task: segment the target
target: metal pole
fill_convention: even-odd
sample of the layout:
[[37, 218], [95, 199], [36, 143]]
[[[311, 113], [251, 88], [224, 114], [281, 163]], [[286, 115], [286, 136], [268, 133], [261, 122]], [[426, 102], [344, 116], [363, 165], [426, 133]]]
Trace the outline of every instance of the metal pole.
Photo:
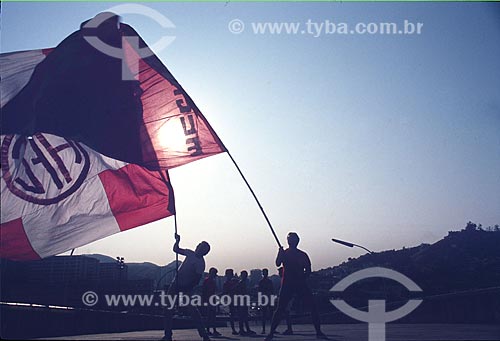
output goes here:
[[241, 170], [232, 156], [228, 149], [226, 147], [226, 151], [242, 178], [253, 196], [265, 219], [280, 249], [282, 246], [269, 219], [266, 214], [255, 193], [246, 179]]
[[345, 241], [337, 239], [332, 238], [331, 240], [336, 243], [343, 245], [347, 247], [353, 248], [354, 247], [358, 247], [363, 249], [371, 254], [373, 254], [374, 253], [370, 250], [360, 245]]
[[[174, 282], [175, 280], [175, 285], [176, 295], [178, 295], [178, 273], [179, 266], [178, 265], [179, 260], [179, 256], [178, 252], [175, 252], [176, 256], [176, 262], [175, 266], [176, 268], [176, 272]], [[177, 220], [177, 216], [178, 215], [174, 214], [175, 233], [175, 237], [178, 233]], [[177, 243], [177, 240], [176, 241]]]
[[224, 144], [217, 134], [213, 129], [189, 95], [182, 88], [179, 84], [175, 85], [179, 87], [179, 89], [183, 91], [187, 101], [195, 110], [196, 114], [201, 117], [203, 121], [207, 124], [207, 127], [210, 132], [215, 138], [218, 143], [229, 156], [235, 166], [249, 189], [258, 205], [277, 243], [281, 249], [282, 246], [268, 218], [265, 212], [256, 195], [251, 187], [234, 159], [228, 149]]

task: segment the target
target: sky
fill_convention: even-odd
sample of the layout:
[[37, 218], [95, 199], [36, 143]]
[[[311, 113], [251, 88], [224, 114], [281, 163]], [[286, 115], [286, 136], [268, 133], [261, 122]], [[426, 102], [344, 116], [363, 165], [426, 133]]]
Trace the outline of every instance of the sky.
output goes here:
[[[434, 243], [450, 231], [463, 228], [469, 220], [488, 226], [500, 223], [500, 7], [500, 3], [242, 3], [226, 2], [204, 3], [155, 3], [140, 3], [159, 12], [176, 26], [167, 30], [151, 19], [137, 14], [122, 14], [123, 21], [133, 26], [150, 46], [164, 35], [174, 36], [175, 40], [166, 48], [155, 52], [199, 107], [238, 163], [260, 200], [282, 242], [289, 231], [296, 231], [302, 237], [299, 247], [308, 252], [315, 270], [332, 266], [366, 252], [332, 243], [331, 238], [347, 240], [377, 251]], [[200, 240], [208, 240], [213, 248], [206, 260], [208, 267], [243, 269], [269, 267], [273, 272], [277, 246], [253, 198], [227, 155], [220, 154], [169, 171], [175, 191], [181, 247], [194, 248]], [[81, 22], [120, 3], [20, 3], [2, 2], [1, 7], [1, 52], [7, 52], [52, 47], [78, 28]], [[176, 257], [172, 251], [174, 223], [171, 217], [75, 249], [75, 254], [98, 253], [124, 257], [126, 262], [151, 262], [164, 266]], [[423, 24], [420, 34], [326, 34], [310, 34], [305, 28], [345, 23], [351, 28], [358, 24], [395, 22], [402, 28], [405, 21]], [[258, 24], [267, 23], [300, 23], [300, 30], [295, 34], [259, 33], [253, 30]], [[242, 26], [229, 26], [236, 18], [245, 25], [243, 32], [235, 33]]]

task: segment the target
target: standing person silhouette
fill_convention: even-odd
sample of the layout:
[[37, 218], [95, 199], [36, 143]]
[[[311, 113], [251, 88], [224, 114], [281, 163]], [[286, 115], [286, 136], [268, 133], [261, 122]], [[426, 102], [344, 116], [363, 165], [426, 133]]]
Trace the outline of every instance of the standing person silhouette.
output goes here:
[[[202, 287], [202, 296], [203, 304], [206, 305], [207, 329], [207, 334], [215, 336], [222, 336], [216, 329], [216, 317], [217, 307], [211, 301], [211, 297], [216, 294], [217, 289], [216, 280], [218, 270], [212, 266], [209, 270], [208, 275], [204, 281]], [[212, 328], [214, 332], [210, 333], [210, 328]]]
[[[268, 278], [268, 269], [262, 269], [262, 278], [258, 284], [258, 291], [262, 296], [266, 296], [268, 299], [267, 303], [271, 301], [271, 296], [274, 292], [273, 282]], [[265, 334], [265, 330], [266, 322], [271, 316], [271, 308], [270, 304], [260, 306], [262, 313], [262, 334]]]
[[[239, 335], [245, 336], [248, 335], [252, 335], [257, 334], [250, 329], [249, 322], [249, 318], [248, 307], [247, 303], [250, 304], [250, 302], [246, 302], [246, 298], [242, 300], [241, 299], [237, 308], [239, 324]], [[236, 288], [236, 293], [242, 297], [248, 297], [248, 287], [247, 289], [248, 281], [248, 272], [244, 269], [240, 274], [241, 278]]]
[[[186, 257], [178, 270], [177, 276], [171, 284], [167, 293], [170, 296], [182, 294], [190, 294], [199, 283], [205, 269], [205, 263], [204, 256], [208, 254], [210, 250], [210, 245], [205, 241], [200, 242], [194, 251], [189, 249], [183, 249], [179, 247], [180, 239], [179, 235], [175, 234], [176, 241], [173, 248], [174, 252]], [[187, 309], [193, 320], [197, 328], [199, 334], [203, 341], [211, 341], [204, 326], [202, 320], [200, 313], [196, 306], [188, 305]], [[165, 310], [164, 336], [162, 340], [172, 340], [172, 327], [173, 311], [174, 307], [167, 307]]]
[[226, 280], [223, 285], [223, 294], [231, 296], [231, 302], [229, 306], [229, 311], [230, 323], [233, 335], [238, 335], [239, 333], [235, 328], [235, 323], [237, 311], [237, 307], [234, 304], [234, 295], [239, 282], [237, 278], [235, 277], [233, 269], [225, 269], [225, 276]]
[[328, 339], [326, 335], [321, 332], [319, 314], [310, 289], [307, 284], [306, 280], [311, 273], [311, 263], [307, 254], [303, 251], [297, 248], [300, 239], [296, 232], [290, 232], [287, 237], [289, 248], [285, 250], [281, 247], [280, 248], [275, 262], [278, 267], [283, 265], [283, 274], [282, 281], [277, 308], [273, 316], [270, 332], [265, 339], [268, 341], [272, 340], [276, 329], [290, 300], [294, 297], [301, 298], [305, 304], [310, 306], [312, 321], [316, 331], [316, 337], [319, 339]]

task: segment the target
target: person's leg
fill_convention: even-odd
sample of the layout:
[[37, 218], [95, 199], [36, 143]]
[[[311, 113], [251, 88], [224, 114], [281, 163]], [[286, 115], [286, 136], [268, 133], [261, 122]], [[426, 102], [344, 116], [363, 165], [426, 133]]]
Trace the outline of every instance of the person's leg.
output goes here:
[[[278, 303], [278, 305], [276, 309], [273, 314], [270, 326], [270, 331], [268, 335], [266, 336], [265, 340], [272, 340], [277, 327], [279, 324], [281, 320], [284, 311], [284, 307], [282, 304]], [[279, 301], [284, 301], [280, 295]]]
[[240, 327], [240, 335], [244, 335], [246, 333], [245, 328], [245, 318], [243, 315], [243, 307], [237, 307], [238, 311], [238, 324]]
[[215, 325], [213, 322], [213, 318], [212, 307], [208, 306], [206, 307], [207, 317], [207, 329], [210, 333], [210, 328], [214, 329]]
[[265, 307], [260, 307], [261, 311], [261, 319], [262, 329], [262, 333], [266, 332], [265, 331], [266, 320], [266, 316]]
[[290, 313], [288, 308], [287, 308], [284, 313], [284, 317], [286, 321], [287, 326], [286, 330], [281, 334], [285, 335], [293, 335], [293, 331], [291, 323]]
[[173, 313], [173, 309], [165, 308], [164, 311], [164, 339], [167, 340], [171, 340], [172, 338], [172, 325]]
[[290, 312], [292, 308], [293, 305], [296, 304], [297, 300], [297, 298], [292, 299], [294, 300], [290, 299], [290, 300], [287, 306], [288, 307], [285, 307], [284, 313], [283, 315], [286, 322], [287, 327], [283, 332], [282, 334], [285, 335], [293, 335], [293, 330], [291, 320], [291, 316]]
[[269, 306], [263, 306], [261, 307], [262, 315], [262, 334], [266, 333], [265, 332], [266, 325], [266, 321], [268, 317], [269, 311]]
[[242, 315], [244, 323], [244, 326], [247, 333], [249, 333], [248, 313], [247, 307], [242, 307]]
[[[201, 316], [203, 320], [204, 318], [206, 322], [205, 325], [207, 334], [210, 335], [210, 329], [211, 325], [210, 320], [210, 316], [209, 307], [207, 306], [206, 306], [198, 308]], [[203, 304], [207, 303], [204, 300]]]
[[[173, 315], [175, 307], [170, 307], [166, 306], [168, 307], [164, 307], [164, 339], [169, 340], [173, 339], [172, 338], [172, 327]], [[172, 284], [167, 292], [167, 295], [170, 296], [176, 295], [177, 293], [175, 289], [175, 284]]]
[[274, 333], [282, 318], [284, 312], [289, 302], [293, 296], [293, 290], [290, 289], [292, 288], [281, 288], [278, 301], [278, 305], [273, 315], [270, 328], [270, 332], [268, 336], [272, 337]]
[[247, 332], [251, 334], [255, 334], [255, 332], [250, 329], [249, 322], [249, 311], [248, 306], [245, 306], [243, 307], [244, 311], [245, 324]]
[[318, 310], [311, 291], [308, 287], [304, 287], [302, 291], [301, 289], [300, 295], [303, 299], [304, 304], [307, 306], [311, 313], [312, 323], [313, 324], [316, 331], [317, 336], [324, 336], [324, 335], [321, 330], [320, 319]]
[[235, 324], [237, 316], [237, 310], [235, 306], [231, 305], [229, 306], [230, 310], [230, 322], [232, 330], [232, 334], [234, 335], [238, 334], [238, 331], [236, 331], [235, 326]]
[[217, 336], [220, 335], [217, 331], [216, 328], [216, 307], [210, 306], [209, 307], [209, 326], [211, 325], [213, 330], [213, 334]]
[[209, 339], [207, 332], [203, 323], [201, 315], [197, 307], [189, 305], [187, 308], [188, 311], [197, 329], [199, 334], [202, 339]]
[[293, 333], [292, 322], [290, 314], [290, 312], [288, 309], [286, 312], [286, 318], [287, 330], [288, 330]]

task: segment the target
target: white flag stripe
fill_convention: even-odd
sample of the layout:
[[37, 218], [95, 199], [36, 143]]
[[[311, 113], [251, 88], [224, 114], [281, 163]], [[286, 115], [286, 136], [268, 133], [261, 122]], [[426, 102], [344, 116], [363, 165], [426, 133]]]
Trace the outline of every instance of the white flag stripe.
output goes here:
[[1, 190], [2, 218], [0, 229], [0, 257], [18, 260], [25, 260], [42, 258], [65, 252], [119, 232], [155, 221], [173, 214], [173, 194], [166, 172], [146, 170], [142, 167], [108, 158], [77, 142], [53, 135], [39, 133], [30, 138], [18, 135], [6, 135], [1, 138], [2, 172]]
[[0, 54], [0, 77], [2, 84], [0, 95], [1, 96], [0, 103], [0, 107], [2, 107], [16, 95], [21, 91], [24, 86], [28, 83], [35, 68], [45, 57], [43, 50], [34, 50], [30, 51], [27, 51], [3, 54]]
[[84, 183], [75, 193], [56, 205], [50, 205], [29, 215], [23, 217], [23, 224], [28, 238], [35, 252], [42, 258], [64, 252], [69, 250], [68, 245], [72, 248], [81, 246], [121, 231], [111, 210], [102, 184], [98, 176]]
[[[28, 216], [39, 210], [44, 208], [43, 206], [24, 200], [12, 194], [7, 187], [5, 181], [1, 181], [0, 189], [2, 198], [1, 223], [7, 222], [23, 216]], [[89, 156], [90, 167], [85, 182], [90, 181], [103, 171], [109, 169], [118, 169], [124, 167], [127, 163], [107, 157], [94, 151], [83, 144], [80, 144], [87, 152]], [[60, 190], [54, 185], [52, 180], [47, 172], [37, 173], [38, 178], [46, 187], [47, 195], [53, 195]], [[65, 161], [65, 165], [70, 173], [75, 173], [77, 164], [74, 161], [74, 156], [69, 148], [60, 152], [59, 155]], [[19, 166], [20, 160], [15, 163], [11, 163], [10, 168], [13, 176], [18, 177], [25, 178], [26, 168]], [[66, 142], [66, 140], [58, 136], [47, 134], [43, 134], [52, 146], [57, 146]], [[27, 160], [33, 159], [37, 156], [32, 149], [26, 149], [23, 158]], [[46, 149], [39, 148], [45, 157], [48, 153]], [[11, 143], [8, 153], [12, 154], [13, 150], [13, 143]], [[43, 168], [43, 165], [39, 164], [35, 168]], [[5, 135], [2, 135], [2, 146], [5, 137]], [[15, 208], [15, 210], [5, 209], [10, 207]]]

